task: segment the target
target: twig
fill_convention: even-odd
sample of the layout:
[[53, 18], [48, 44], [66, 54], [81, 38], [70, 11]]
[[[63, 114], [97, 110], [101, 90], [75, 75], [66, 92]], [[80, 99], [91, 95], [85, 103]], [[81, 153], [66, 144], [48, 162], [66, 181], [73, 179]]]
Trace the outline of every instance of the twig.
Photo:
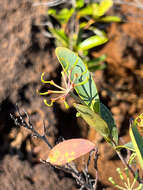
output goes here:
[[88, 190], [95, 190], [97, 185], [97, 179], [91, 179], [91, 178], [88, 172], [88, 167], [91, 160], [91, 156], [94, 150], [95, 152], [95, 157], [96, 163], [98, 156], [97, 157], [97, 152], [98, 150], [96, 149], [91, 151], [87, 162], [85, 166], [86, 169], [82, 169], [84, 170], [81, 172], [79, 172], [74, 163], [74, 162], [69, 163], [64, 166], [58, 166], [52, 165], [46, 161], [45, 160], [41, 160], [42, 163], [47, 164], [54, 168], [59, 169], [67, 173], [70, 173], [75, 179], [78, 185], [81, 186], [80, 189], [81, 190], [85, 189]]
[[[81, 173], [78, 171], [74, 163], [72, 164], [68, 164], [64, 167], [68, 167], [64, 169], [68, 169], [69, 171], [76, 180], [77, 184], [81, 186], [80, 190], [84, 189], [91, 190], [95, 190], [97, 185], [98, 178], [94, 179], [91, 179], [91, 177], [88, 172], [88, 168], [91, 161], [91, 157], [93, 153], [94, 152], [95, 152], [95, 156], [94, 161], [95, 162], [97, 163], [98, 155], [98, 150], [97, 148], [93, 150], [92, 150], [89, 155], [87, 163], [85, 164], [85, 168], [83, 169]], [[97, 173], [97, 166], [96, 168], [96, 175]]]
[[96, 190], [97, 186], [98, 178], [98, 170], [97, 163], [99, 154], [98, 153], [98, 149], [96, 149], [95, 154], [94, 163], [94, 167], [96, 171], [96, 176], [95, 180], [94, 189]]
[[[123, 164], [129, 169], [132, 174], [135, 179], [136, 177], [136, 173], [135, 172], [126, 161], [119, 151], [116, 151], [116, 152], [118, 155]], [[137, 180], [138, 182], [142, 184], [143, 184], [143, 180], [141, 179], [140, 178], [138, 175]]]
[[[88, 167], [91, 160], [91, 156], [93, 152], [92, 150], [91, 152], [88, 159], [87, 163], [86, 163], [85, 167], [82, 172], [79, 172], [76, 167], [76, 166], [73, 162], [64, 166], [56, 166], [52, 165], [46, 161], [45, 160], [41, 160], [42, 163], [47, 163], [51, 165], [51, 166], [64, 171], [64, 172], [69, 173], [74, 177], [77, 183], [77, 184], [81, 186], [80, 190], [84, 189], [89, 190], [95, 190], [97, 185], [97, 177], [95, 180], [91, 179], [89, 174], [88, 173]], [[52, 148], [52, 147], [48, 140], [46, 136], [46, 131], [45, 124], [43, 121], [44, 135], [40, 135], [33, 127], [32, 122], [31, 124], [30, 118], [25, 110], [24, 111], [25, 114], [28, 119], [28, 122], [26, 122], [24, 118], [21, 114], [19, 110], [19, 108], [16, 104], [16, 108], [18, 113], [18, 117], [14, 116], [15, 115], [10, 114], [11, 117], [14, 121], [17, 126], [21, 127], [21, 126], [32, 131], [33, 136], [34, 136], [41, 139], [42, 140], [47, 144], [50, 149]], [[98, 150], [96, 148], [95, 151], [95, 158], [94, 163], [97, 163], [97, 158], [98, 158], [97, 154]], [[97, 173], [97, 164], [96, 166], [96, 175]]]
[[52, 147], [48, 140], [46, 136], [46, 130], [44, 121], [43, 124], [44, 134], [42, 135], [39, 134], [34, 128], [30, 120], [30, 118], [26, 111], [24, 109], [24, 113], [25, 113], [28, 120], [28, 122], [25, 121], [19, 110], [18, 104], [17, 106], [16, 104], [16, 108], [19, 116], [17, 117], [11, 114], [10, 115], [13, 120], [14, 120], [15, 124], [16, 125], [20, 127], [22, 126], [23, 127], [30, 130], [31, 131], [32, 131], [34, 137], [36, 137], [42, 140], [47, 144], [50, 149], [52, 148]]
[[[123, 164], [129, 169], [135, 179], [136, 177], [136, 172], [134, 172], [134, 170], [132, 168], [127, 162], [121, 154], [122, 153], [118, 150], [116, 150], [116, 152]], [[140, 178], [138, 175], [137, 180], [138, 182], [143, 184], [143, 180], [141, 179]], [[116, 148], [117, 144], [114, 142], [113, 138], [112, 140], [113, 146], [114, 144]]]

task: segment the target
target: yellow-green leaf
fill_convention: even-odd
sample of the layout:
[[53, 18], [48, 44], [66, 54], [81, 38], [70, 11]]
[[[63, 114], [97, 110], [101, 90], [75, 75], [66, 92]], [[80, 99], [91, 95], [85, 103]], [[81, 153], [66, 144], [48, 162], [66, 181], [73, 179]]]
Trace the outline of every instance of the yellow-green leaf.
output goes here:
[[83, 119], [87, 122], [90, 127], [92, 127], [104, 137], [105, 137], [105, 139], [109, 140], [110, 133], [107, 123], [102, 119], [100, 115], [91, 110], [88, 106], [79, 104], [74, 104], [74, 106], [80, 114]]
[[65, 47], [69, 46], [68, 45], [68, 38], [63, 29], [59, 29], [49, 28], [50, 31], [59, 43]]
[[106, 17], [102, 17], [98, 19], [98, 21], [103, 22], [121, 22], [121, 18], [117, 16], [104, 16]]
[[84, 0], [76, 0], [75, 4], [76, 3], [75, 5], [77, 9], [78, 7], [78, 9], [84, 6]]
[[85, 8], [83, 8], [77, 12], [77, 16], [79, 17], [83, 17], [88, 15], [92, 15], [93, 13], [93, 9], [92, 4], [87, 5]]
[[92, 36], [88, 38], [79, 44], [78, 49], [79, 50], [87, 50], [94, 47], [101, 45], [107, 42], [108, 40], [108, 38], [104, 36], [100, 36], [96, 35], [97, 36]]
[[98, 16], [103, 16], [113, 5], [113, 0], [102, 0], [100, 4], [99, 5]]

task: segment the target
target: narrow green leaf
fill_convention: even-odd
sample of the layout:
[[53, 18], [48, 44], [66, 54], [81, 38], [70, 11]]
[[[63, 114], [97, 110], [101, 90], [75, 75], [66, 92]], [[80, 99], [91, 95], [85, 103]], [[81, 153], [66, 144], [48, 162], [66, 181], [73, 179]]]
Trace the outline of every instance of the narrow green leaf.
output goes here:
[[67, 47], [69, 42], [68, 43], [68, 38], [62, 29], [58, 29], [50, 28], [49, 29], [52, 34], [56, 39], [57, 40], [59, 41], [62, 46]]
[[92, 4], [87, 5], [84, 9], [83, 7], [80, 11], [77, 12], [77, 16], [79, 17], [83, 17], [88, 15], [92, 15], [93, 13], [93, 9]]
[[87, 25], [87, 22], [83, 21], [85, 22], [81, 22], [79, 25], [81, 30], [83, 28]]
[[59, 47], [57, 48], [56, 49], [56, 55], [63, 68], [65, 72], [69, 75], [69, 71], [72, 71], [71, 76], [71, 80], [72, 80], [76, 77], [74, 84], [77, 84], [77, 86], [75, 86], [75, 89], [78, 94], [83, 101], [93, 110], [99, 111], [99, 97], [95, 83], [91, 75], [86, 66], [80, 58], [75, 53], [70, 50], [66, 48]]
[[110, 131], [110, 135], [112, 139], [113, 139], [117, 146], [118, 142], [118, 131], [114, 120], [111, 112], [110, 111], [104, 104], [100, 103], [100, 110], [101, 116], [108, 125], [108, 127]]
[[104, 16], [106, 17], [99, 18], [98, 21], [103, 22], [121, 22], [121, 18], [117, 16]]
[[90, 127], [92, 127], [98, 132], [106, 139], [110, 141], [110, 133], [107, 123], [106, 124], [105, 120], [102, 119], [100, 115], [94, 112], [87, 106], [79, 104], [74, 104], [74, 106], [80, 114], [83, 119], [87, 122]]
[[101, 36], [95, 35], [97, 36], [92, 36], [88, 38], [79, 44], [78, 49], [79, 50], [87, 50], [92, 48], [103, 44], [107, 42], [108, 40], [108, 38], [103, 36]]
[[143, 169], [143, 140], [140, 134], [139, 133], [135, 122], [134, 121], [129, 130], [130, 136], [136, 152], [137, 156], [138, 157], [141, 168]]
[[107, 36], [105, 32], [104, 31], [92, 26], [88, 28], [90, 29], [89, 30], [93, 31], [94, 33], [95, 34], [99, 36], [107, 38]]
[[63, 8], [62, 10], [58, 12], [54, 9], [50, 9], [48, 10], [48, 14], [52, 16], [56, 19], [62, 24], [66, 24], [68, 22], [74, 11], [74, 10], [72, 7], [71, 9]]
[[106, 61], [104, 60], [108, 57], [104, 54], [102, 55], [101, 56], [91, 60], [92, 61], [87, 62], [90, 64], [88, 64], [89, 66], [95, 63], [96, 64], [100, 62]]
[[[92, 72], [94, 72], [98, 70], [104, 70], [106, 68], [106, 64], [102, 63], [98, 62], [100, 63], [93, 63], [92, 65], [88, 66], [89, 71]], [[88, 61], [87, 64], [88, 65]], [[91, 63], [91, 62], [90, 61], [90, 63]]]
[[74, 9], [73, 8], [69, 9], [66, 8], [62, 9], [59, 13], [59, 15], [58, 13], [56, 17], [62, 24], [66, 24], [68, 22], [72, 15], [74, 11]]
[[105, 62], [106, 56], [107, 55], [103, 55], [99, 57], [91, 60], [87, 62], [87, 65], [90, 72], [95, 72], [97, 70], [101, 70], [106, 68], [106, 64], [103, 63], [104, 60]]

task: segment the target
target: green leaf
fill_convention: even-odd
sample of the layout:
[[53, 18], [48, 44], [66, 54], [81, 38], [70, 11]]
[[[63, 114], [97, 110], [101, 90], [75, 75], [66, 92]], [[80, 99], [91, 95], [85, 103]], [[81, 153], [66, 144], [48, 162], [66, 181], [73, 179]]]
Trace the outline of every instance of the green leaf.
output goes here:
[[[92, 4], [87, 5], [84, 9], [83, 7], [80, 11], [77, 12], [77, 16], [79, 17], [83, 17], [88, 15], [92, 15], [93, 13], [93, 9]], [[98, 5], [97, 4], [97, 6], [98, 6]]]
[[[102, 63], [99, 63], [93, 62], [93, 64], [89, 66], [88, 67], [88, 68], [90, 72], [94, 72], [98, 70], [104, 70], [106, 68], [106, 64]], [[87, 62], [87, 65], [92, 62], [91, 60], [91, 62]]]
[[82, 22], [79, 24], [81, 30], [83, 28], [87, 25], [88, 22], [84, 22], [86, 21]]
[[48, 9], [48, 15], [50, 15], [55, 16], [56, 14], [56, 10], [54, 9]]
[[116, 149], [119, 150], [124, 148], [135, 152], [135, 150], [132, 142], [129, 142], [123, 145], [116, 146]]
[[49, 28], [49, 30], [56, 39], [57, 40], [59, 41], [62, 46], [67, 47], [68, 47], [68, 42], [69, 44], [68, 39], [68, 38], [64, 32], [64, 30], [60, 29]]
[[89, 26], [89, 30], [93, 31], [94, 33], [95, 34], [102, 37], [106, 37], [107, 39], [107, 36], [105, 32], [95, 27], [91, 26], [90, 28]]
[[93, 64], [94, 62], [97, 63], [105, 61], [105, 59], [108, 57], [104, 54], [102, 55], [101, 56], [96, 58], [92, 60], [91, 59], [91, 63], [89, 60], [89, 66]]
[[76, 8], [80, 8], [84, 6], [84, 0], [76, 0]]
[[56, 9], [50, 9], [48, 10], [48, 14], [52, 16], [56, 19], [62, 24], [66, 24], [68, 22], [72, 15], [74, 11], [74, 9], [73, 8], [69, 9], [65, 8], [63, 9], [58, 13], [54, 10]]
[[66, 24], [69, 20], [74, 12], [74, 9], [73, 8], [69, 9], [65, 8], [61, 10], [57, 16], [57, 17], [60, 21], [62, 24]]
[[99, 18], [98, 21], [103, 22], [121, 22], [121, 18], [117, 16], [104, 16], [106, 17]]
[[[88, 61], [89, 62], [86, 62], [87, 65], [89, 70], [91, 71], [92, 69], [93, 68], [97, 66], [98, 67], [99, 65], [100, 67], [103, 62], [104, 60], [105, 62], [106, 56], [104, 53], [102, 56], [101, 54], [101, 56]], [[105, 67], [107, 66], [103, 64], [104, 69]]]
[[87, 50], [92, 48], [103, 44], [107, 42], [108, 40], [108, 38], [103, 36], [101, 36], [95, 35], [97, 36], [92, 36], [88, 38], [79, 44], [78, 49], [79, 50]]
[[110, 131], [110, 137], [113, 139], [116, 144], [118, 144], [118, 131], [114, 120], [111, 112], [110, 111], [104, 104], [100, 103], [100, 113], [101, 117], [105, 120], [103, 121], [107, 121], [106, 122]]
[[141, 136], [138, 131], [137, 126], [135, 122], [134, 121], [129, 130], [129, 131], [132, 142], [135, 149], [135, 151], [139, 160], [140, 165], [143, 170], [143, 140]]
[[[100, 5], [99, 3], [98, 15], [99, 17], [104, 15], [113, 5], [113, 0], [101, 0]], [[95, 12], [95, 14], [96, 14], [96, 13]]]
[[95, 83], [91, 75], [86, 66], [80, 58], [75, 53], [70, 50], [66, 48], [61, 47], [57, 47], [59, 48], [56, 48], [56, 55], [64, 70], [68, 75], [70, 70], [71, 72], [72, 70], [71, 76], [71, 80], [72, 80], [77, 76], [74, 82], [74, 84], [77, 84], [77, 86], [75, 86], [75, 89], [79, 96], [92, 110], [96, 110], [97, 113], [99, 110], [99, 97]]
[[80, 114], [83, 119], [87, 122], [90, 127], [92, 127], [104, 137], [105, 139], [110, 141], [110, 132], [107, 124], [101, 117], [98, 113], [96, 113], [93, 111], [87, 106], [79, 104], [74, 104], [74, 106]]
[[86, 61], [89, 71], [91, 72], [95, 72], [97, 70], [101, 70], [106, 68], [106, 65], [102, 62], [105, 61], [106, 57], [106, 55], [101, 55], [100, 57], [90, 60], [87, 62]]
[[[77, 38], [74, 49], [75, 52], [78, 52], [78, 44], [81, 43], [82, 39], [82, 37], [84, 29], [82, 28], [80, 28], [77, 35]], [[84, 57], [86, 56], [85, 54]]]
[[95, 20], [100, 17], [99, 8], [100, 8], [99, 4], [95, 3], [92, 3], [92, 15]]

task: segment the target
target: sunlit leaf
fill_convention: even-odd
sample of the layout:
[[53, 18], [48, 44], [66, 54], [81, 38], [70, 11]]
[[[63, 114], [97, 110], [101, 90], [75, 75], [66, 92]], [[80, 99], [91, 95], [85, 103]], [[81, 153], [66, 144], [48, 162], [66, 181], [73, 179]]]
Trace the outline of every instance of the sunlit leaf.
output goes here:
[[84, 139], [69, 139], [71, 140], [66, 140], [58, 144], [51, 149], [49, 153], [48, 157], [46, 161], [52, 164], [53, 165], [61, 166], [66, 164], [84, 155], [89, 152], [95, 148], [95, 144], [88, 140]]
[[92, 36], [86, 39], [82, 42], [79, 44], [78, 49], [79, 50], [87, 50], [92, 48], [103, 44], [107, 42], [108, 40], [108, 38], [104, 36], [100, 36], [96, 35], [97, 36]]
[[73, 8], [69, 9], [65, 8], [61, 10], [57, 16], [57, 17], [60, 21], [62, 24], [67, 23], [71, 17], [74, 11], [74, 9]]
[[66, 24], [68, 22], [74, 11], [74, 10], [72, 7], [71, 9], [63, 8], [62, 10], [58, 12], [54, 9], [50, 9], [48, 10], [48, 14], [52, 16], [56, 19], [62, 24]]
[[74, 106], [80, 114], [81, 117], [87, 122], [90, 127], [92, 127], [104, 137], [106, 138], [104, 139], [110, 140], [110, 131], [106, 122], [102, 119], [100, 115], [94, 112], [87, 106], [79, 104], [74, 104]]
[[48, 15], [56, 15], [56, 10], [51, 8], [52, 9], [48, 9]]
[[143, 170], [143, 139], [139, 133], [137, 127], [136, 121], [134, 122], [133, 123], [130, 128], [129, 131], [132, 142], [135, 149], [135, 151], [139, 160], [140, 165]]
[[98, 21], [107, 22], [121, 22], [121, 18], [117, 16], [104, 16], [106, 17], [102, 17], [98, 19]]
[[68, 45], [68, 37], [67, 36], [62, 29], [59, 29], [49, 28], [50, 31], [56, 39], [57, 40], [60, 42], [58, 43], [65, 47], [69, 46]]
[[77, 0], [75, 1], [76, 5], [76, 8], [80, 8], [84, 6], [84, 0]]
[[[93, 13], [93, 9], [92, 4], [87, 5], [84, 9], [83, 7], [80, 11], [77, 12], [77, 16], [79, 17], [83, 17], [88, 15], [92, 15]], [[97, 4], [97, 6], [98, 6], [98, 5]]]
[[102, 36], [106, 38], [107, 38], [107, 36], [105, 32], [104, 31], [92, 26], [90, 26], [89, 29], [90, 30], [94, 32], [94, 34], [95, 34], [102, 37]]
[[[98, 16], [103, 16], [113, 5], [113, 0], [101, 0], [100, 5], [99, 3]], [[96, 13], [95, 12], [95, 14], [96, 14]]]
[[72, 70], [71, 76], [71, 80], [73, 80], [76, 75], [77, 77], [74, 83], [79, 85], [75, 86], [75, 89], [79, 96], [92, 110], [96, 110], [96, 112], [99, 112], [99, 98], [96, 86], [94, 81], [92, 77], [90, 72], [88, 71], [87, 67], [80, 58], [77, 54], [66, 48], [61, 47], [57, 47], [59, 48], [56, 48], [56, 55], [64, 70], [67, 74], [68, 75], [70, 70], [71, 72]]
[[81, 22], [80, 25], [79, 23], [80, 29], [85, 27], [87, 24], [87, 22], [83, 21], [85, 22]]

